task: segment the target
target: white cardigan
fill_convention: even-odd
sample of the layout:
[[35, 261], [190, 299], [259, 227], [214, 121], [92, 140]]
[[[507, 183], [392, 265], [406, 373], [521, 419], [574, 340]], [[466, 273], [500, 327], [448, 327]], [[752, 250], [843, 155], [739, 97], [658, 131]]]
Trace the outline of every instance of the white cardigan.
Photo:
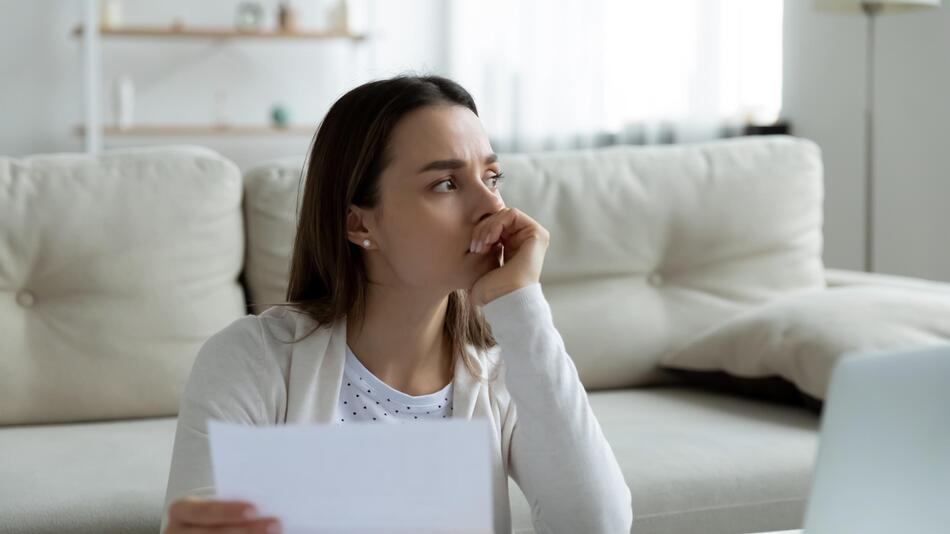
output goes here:
[[[490, 377], [496, 365], [501, 367], [495, 382], [479, 383], [460, 360], [455, 363], [453, 417], [469, 419], [476, 417], [488, 418], [494, 428], [492, 454], [495, 533], [511, 533], [507, 475], [512, 476], [530, 502], [534, 527], [539, 534], [557, 532], [574, 534], [629, 533], [632, 525], [632, 497], [615, 457], [589, 405], [588, 398], [554, 323], [539, 282], [501, 296], [481, 307], [498, 345], [484, 354], [468, 347], [484, 374]], [[286, 423], [330, 423], [335, 420], [345, 360], [346, 320], [324, 326], [297, 344], [282, 343], [309, 332], [315, 323], [301, 312], [273, 306], [258, 316], [243, 316], [207, 340], [200, 350], [182, 395], [164, 508], [161, 533], [166, 529], [168, 505], [185, 495], [214, 496], [206, 427], [208, 418], [253, 425], [272, 425]]]

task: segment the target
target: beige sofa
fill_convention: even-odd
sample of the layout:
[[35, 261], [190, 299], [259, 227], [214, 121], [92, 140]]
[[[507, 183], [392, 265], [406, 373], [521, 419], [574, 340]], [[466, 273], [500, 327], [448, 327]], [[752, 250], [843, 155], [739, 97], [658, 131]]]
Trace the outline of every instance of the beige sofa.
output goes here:
[[[180, 393], [201, 342], [234, 319], [283, 297], [302, 157], [267, 163], [242, 175], [233, 163], [204, 148], [180, 146], [110, 151], [96, 158], [69, 153], [0, 160], [0, 447], [0, 532], [158, 532]], [[544, 291], [600, 421], [631, 487], [637, 533], [737, 533], [799, 528], [816, 448], [817, 416], [805, 409], [692, 387], [658, 368], [657, 359], [701, 330], [749, 308], [791, 293], [850, 283], [915, 284], [915, 280], [826, 270], [821, 262], [822, 168], [820, 148], [806, 139], [766, 135], [679, 146], [623, 147], [584, 151], [502, 155], [505, 199], [549, 228], [552, 238], [542, 277]], [[520, 492], [512, 486], [515, 531], [531, 532], [530, 511]]]

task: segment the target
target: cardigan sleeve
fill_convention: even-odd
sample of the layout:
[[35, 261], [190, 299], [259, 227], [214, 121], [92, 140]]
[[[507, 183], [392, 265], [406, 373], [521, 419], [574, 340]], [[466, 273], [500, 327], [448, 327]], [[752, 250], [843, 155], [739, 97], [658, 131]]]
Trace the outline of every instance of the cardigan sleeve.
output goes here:
[[273, 407], [269, 406], [273, 397], [270, 393], [273, 371], [265, 362], [260, 321], [256, 316], [246, 316], [236, 320], [207, 340], [200, 348], [180, 399], [179, 411], [160, 530], [163, 534], [168, 524], [168, 509], [172, 502], [186, 496], [212, 498], [215, 494], [210, 458], [207, 424], [209, 419], [252, 425], [272, 424]]
[[534, 527], [539, 534], [556, 533], [630, 533], [633, 519], [631, 494], [615, 457], [589, 404], [589, 400], [572, 361], [554, 324], [550, 308], [542, 292], [540, 283], [534, 283], [494, 299], [483, 306], [482, 311], [499, 346], [505, 370], [505, 384], [514, 405], [517, 416], [511, 435], [509, 466], [510, 474], [530, 502]]

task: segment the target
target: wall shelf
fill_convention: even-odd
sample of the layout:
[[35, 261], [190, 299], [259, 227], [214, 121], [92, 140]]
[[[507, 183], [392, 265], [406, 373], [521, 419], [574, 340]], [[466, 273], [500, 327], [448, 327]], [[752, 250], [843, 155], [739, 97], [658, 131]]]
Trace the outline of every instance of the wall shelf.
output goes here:
[[102, 115], [102, 51], [103, 41], [117, 38], [152, 39], [167, 43], [175, 39], [226, 41], [244, 39], [259, 40], [287, 40], [312, 43], [344, 42], [353, 45], [346, 47], [351, 53], [361, 47], [357, 45], [368, 39], [366, 33], [356, 33], [347, 28], [285, 31], [279, 29], [243, 30], [230, 26], [187, 26], [181, 23], [164, 26], [158, 25], [137, 25], [103, 26], [100, 20], [100, 0], [83, 0], [82, 20], [72, 29], [72, 36], [80, 41], [82, 53], [83, 89], [83, 123], [74, 130], [82, 138], [86, 152], [93, 154], [100, 152], [106, 138], [112, 138], [177, 136], [182, 137], [229, 137], [312, 136], [318, 126], [294, 125], [279, 127], [266, 124], [181, 125], [171, 124], [137, 125], [126, 128], [105, 125]]
[[[213, 27], [155, 26], [126, 26], [122, 27], [100, 27], [98, 34], [103, 37], [165, 38], [212, 39], [280, 39], [319, 40], [340, 39], [358, 41], [366, 39], [366, 35], [337, 29], [314, 31], [291, 31], [245, 30], [223, 27], [217, 28]], [[81, 24], [73, 29], [73, 36], [81, 37], [85, 31]]]
[[[121, 128], [109, 126], [102, 129], [103, 136], [111, 137], [153, 136], [157, 137], [174, 136], [287, 136], [291, 135], [310, 136], [316, 131], [316, 126], [309, 126], [295, 125], [284, 127], [261, 125], [157, 125], [138, 125], [126, 128]], [[84, 136], [86, 131], [85, 127], [77, 126], [74, 131], [76, 135]]]

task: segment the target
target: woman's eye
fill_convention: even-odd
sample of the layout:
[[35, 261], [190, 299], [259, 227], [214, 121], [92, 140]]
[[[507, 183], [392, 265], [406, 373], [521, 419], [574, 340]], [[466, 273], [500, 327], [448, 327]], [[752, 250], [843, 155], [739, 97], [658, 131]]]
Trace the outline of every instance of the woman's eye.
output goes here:
[[504, 173], [499, 173], [499, 174], [489, 177], [489, 179], [494, 179], [495, 181], [494, 183], [496, 188], [499, 186], [504, 179], [505, 178]]
[[[494, 180], [493, 188], [497, 188], [501, 183], [504, 178], [504, 173], [499, 174], [490, 176], [487, 180]], [[437, 183], [433, 186], [433, 190], [438, 190], [436, 191], [442, 192], [447, 191], [444, 189], [438, 189], [444, 184], [453, 183], [453, 187], [458, 188], [454, 186], [453, 179], [449, 178], [450, 179], [443, 180]]]
[[[437, 190], [442, 184], [451, 183], [452, 181], [452, 179], [447, 179], [437, 183], [433, 188], [433, 190]], [[441, 190], [439, 191], [443, 191], [445, 190]]]

